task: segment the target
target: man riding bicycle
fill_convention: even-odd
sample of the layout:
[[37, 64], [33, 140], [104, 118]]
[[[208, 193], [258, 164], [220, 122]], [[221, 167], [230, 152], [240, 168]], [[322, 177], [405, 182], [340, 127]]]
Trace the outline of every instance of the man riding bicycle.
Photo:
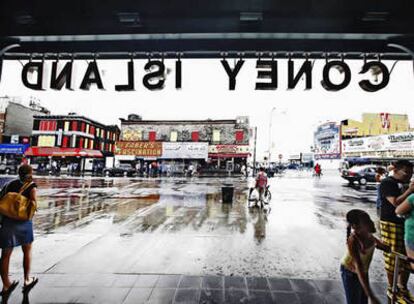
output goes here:
[[322, 174], [322, 169], [319, 163], [317, 163], [314, 168], [314, 175], [318, 177], [320, 177]]

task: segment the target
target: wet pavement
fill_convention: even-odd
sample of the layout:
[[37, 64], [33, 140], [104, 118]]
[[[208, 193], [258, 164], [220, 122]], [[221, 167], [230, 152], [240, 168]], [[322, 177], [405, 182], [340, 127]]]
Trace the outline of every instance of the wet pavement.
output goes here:
[[[176, 303], [198, 303], [202, 304], [213, 303], [227, 304], [240, 303], [256, 303], [265, 304], [269, 303], [284, 304], [346, 304], [341, 284], [337, 281], [327, 280], [309, 280], [277, 278], [226, 276], [202, 276], [170, 275], [155, 275], [145, 274], [137, 275], [125, 274], [75, 275], [53, 274], [41, 274], [39, 284], [28, 294], [24, 296], [17, 290], [6, 303], [109, 303], [138, 304], [149, 303], [153, 304]], [[385, 303], [385, 285], [380, 283], [372, 284], [373, 289], [379, 297]]]
[[[300, 303], [314, 303], [300, 301], [301, 289], [293, 284], [292, 290], [272, 289], [271, 280], [291, 279], [289, 287], [295, 281], [309, 293], [322, 296], [328, 304], [322, 281], [335, 289], [331, 296], [343, 298], [339, 282], [339, 263], [345, 249], [345, 213], [352, 208], [361, 208], [370, 213], [373, 219], [377, 218], [375, 208], [376, 186], [351, 187], [334, 172], [327, 172], [321, 179], [313, 178], [309, 172], [289, 172], [271, 180], [272, 203], [268, 213], [247, 206], [248, 187], [251, 182], [238, 178], [219, 179], [211, 178], [132, 179], [122, 178], [37, 178], [39, 202], [39, 211], [35, 218], [35, 238], [32, 270], [45, 280], [32, 292], [35, 302], [59, 303], [58, 299], [47, 301], [41, 294], [42, 290], [49, 290], [47, 294], [65, 295], [64, 299], [72, 302], [95, 303], [94, 292], [100, 297], [113, 288], [114, 294], [106, 300], [112, 303], [140, 303], [138, 299], [145, 298], [144, 302], [166, 292], [166, 302], [160, 301], [153, 303], [168, 303], [171, 296], [178, 303], [182, 293], [180, 283], [188, 277], [201, 282], [207, 277], [219, 278], [225, 282], [237, 277], [243, 286], [235, 289], [241, 291], [235, 297], [243, 302], [266, 303], [252, 299], [249, 278], [260, 278], [267, 288], [256, 290], [267, 293], [263, 296], [277, 303], [288, 303], [275, 296], [275, 292], [293, 293]], [[179, 281], [169, 292], [157, 291], [159, 285], [145, 286], [146, 291], [134, 289], [140, 277], [156, 277], [157, 281], [172, 275]], [[385, 280], [381, 254], [376, 252], [370, 274], [371, 281], [381, 282]], [[224, 182], [235, 185], [235, 200], [233, 204], [221, 204], [221, 191]], [[200, 302], [205, 296], [203, 286], [193, 282], [189, 288], [197, 299], [188, 303]], [[21, 254], [17, 249], [12, 258], [11, 270], [17, 277], [21, 272]], [[225, 284], [217, 293], [227, 304], [228, 289]], [[131, 294], [136, 294], [136, 301], [130, 302]], [[103, 278], [103, 285], [93, 284]], [[123, 300], [109, 300], [117, 295]], [[309, 284], [316, 288], [307, 291]], [[203, 301], [210, 304], [217, 301]]]

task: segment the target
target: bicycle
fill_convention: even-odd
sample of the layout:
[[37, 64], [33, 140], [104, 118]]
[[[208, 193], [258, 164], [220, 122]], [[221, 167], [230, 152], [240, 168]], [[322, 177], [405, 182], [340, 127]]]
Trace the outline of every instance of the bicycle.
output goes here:
[[[257, 188], [252, 188], [250, 189], [249, 198], [249, 202], [253, 201], [256, 203], [252, 206], [249, 207], [251, 207], [256, 206], [262, 209], [267, 205], [269, 205], [270, 201], [271, 201], [272, 195], [269, 189], [270, 188], [269, 184], [268, 187], [267, 185], [261, 196]], [[252, 194], [255, 190], [257, 194], [255, 197], [252, 197]], [[260, 201], [260, 205], [259, 203]]]

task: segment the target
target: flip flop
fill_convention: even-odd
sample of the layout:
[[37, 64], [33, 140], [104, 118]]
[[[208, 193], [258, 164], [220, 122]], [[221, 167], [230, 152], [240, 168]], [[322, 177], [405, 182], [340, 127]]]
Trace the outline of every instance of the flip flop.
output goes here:
[[19, 281], [13, 281], [9, 288], [8, 289], [4, 291], [4, 290], [0, 292], [0, 296], [5, 297], [7, 297], [12, 293], [19, 283]]
[[38, 278], [36, 277], [32, 277], [32, 282], [26, 285], [25, 283], [23, 287], [23, 292], [26, 292], [32, 289], [38, 282]]

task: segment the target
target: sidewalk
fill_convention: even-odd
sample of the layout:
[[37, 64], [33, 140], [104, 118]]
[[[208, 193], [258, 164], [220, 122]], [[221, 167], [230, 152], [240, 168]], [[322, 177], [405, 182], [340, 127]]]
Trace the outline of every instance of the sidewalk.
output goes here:
[[[239, 277], [225, 276], [187, 276], [183, 275], [115, 274], [86, 275], [48, 274], [39, 274], [39, 284], [29, 293], [29, 302], [25, 302], [19, 286], [10, 297], [8, 303], [115, 303], [133, 304], [148, 303], [154, 304], [175, 303], [224, 303], [228, 304], [237, 303], [257, 303], [264, 304], [268, 303], [287, 304], [345, 304], [342, 283], [338, 281], [320, 280], [309, 280], [278, 278]], [[385, 283], [373, 283], [373, 288], [385, 304]]]

